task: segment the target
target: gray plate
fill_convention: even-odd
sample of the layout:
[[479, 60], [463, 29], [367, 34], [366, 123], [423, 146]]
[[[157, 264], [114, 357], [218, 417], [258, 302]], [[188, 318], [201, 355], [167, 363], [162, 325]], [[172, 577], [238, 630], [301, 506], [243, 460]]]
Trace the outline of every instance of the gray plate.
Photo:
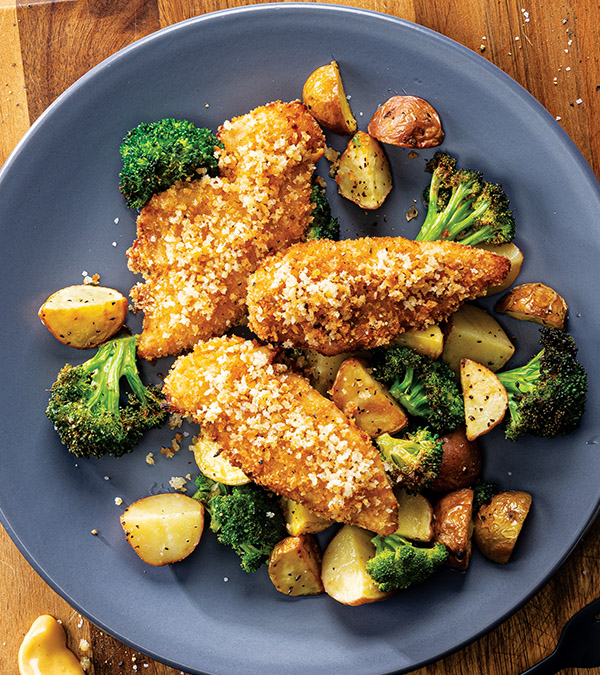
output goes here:
[[[551, 576], [579, 539], [598, 509], [600, 461], [597, 412], [599, 301], [594, 291], [600, 247], [597, 229], [600, 193], [594, 174], [557, 123], [525, 90], [481, 57], [438, 34], [404, 21], [356, 9], [312, 4], [286, 4], [242, 8], [203, 16], [150, 35], [100, 64], [64, 93], [32, 127], [0, 174], [0, 212], [2, 216], [3, 361], [0, 493], [1, 521], [31, 564], [53, 588], [97, 625], [137, 649], [185, 671], [215, 673], [382, 673], [412, 669], [466, 644], [511, 614]], [[509, 566], [496, 566], [475, 553], [469, 573], [442, 572], [429, 583], [379, 604], [349, 609], [326, 597], [290, 599], [273, 590], [265, 570], [250, 576], [240, 570], [235, 556], [206, 534], [194, 556], [168, 569], [144, 567], [124, 540], [114, 499], [121, 496], [125, 505], [150, 493], [168, 489], [169, 477], [194, 472], [193, 457], [185, 448], [169, 461], [157, 451], [173, 437], [167, 428], [149, 435], [137, 452], [120, 460], [76, 461], [63, 449], [44, 414], [48, 389], [64, 362], [78, 363], [89, 357], [54, 341], [35, 315], [39, 305], [57, 288], [82, 281], [82, 272], [101, 273], [101, 282], [127, 293], [134, 280], [126, 268], [125, 252], [134, 237], [135, 219], [118, 193], [119, 144], [126, 131], [140, 122], [176, 115], [215, 129], [222, 120], [272, 100], [297, 98], [309, 72], [334, 58], [339, 62], [355, 114], [362, 129], [377, 106], [393, 93], [411, 93], [428, 99], [439, 111], [446, 131], [444, 149], [457, 155], [462, 165], [483, 169], [489, 179], [504, 182], [518, 221], [517, 241], [526, 255], [521, 281], [541, 280], [557, 288], [570, 304], [570, 326], [592, 380], [588, 413], [580, 430], [564, 440], [505, 442], [499, 430], [485, 438], [486, 475], [505, 487], [531, 490], [535, 502], [521, 542]], [[332, 203], [348, 234], [416, 234], [422, 217], [407, 223], [404, 214], [428, 182], [423, 165], [430, 152], [409, 160], [407, 150], [388, 148], [397, 187], [381, 212], [366, 216], [349, 202], [341, 203], [330, 188]], [[537, 327], [502, 319], [519, 348], [512, 363], [524, 362], [537, 348]], [[145, 377], [155, 380], [170, 364], [145, 365]], [[144, 463], [148, 450], [158, 455], [155, 467]]]

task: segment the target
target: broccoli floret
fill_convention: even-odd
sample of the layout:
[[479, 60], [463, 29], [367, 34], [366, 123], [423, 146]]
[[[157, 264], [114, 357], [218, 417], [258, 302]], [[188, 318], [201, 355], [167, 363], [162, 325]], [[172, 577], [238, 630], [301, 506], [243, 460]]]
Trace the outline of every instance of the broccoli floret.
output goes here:
[[405, 589], [411, 586], [422, 583], [444, 564], [448, 557], [448, 552], [445, 546], [437, 541], [431, 548], [418, 547], [399, 535], [393, 534], [386, 537], [378, 535], [372, 539], [376, 549], [376, 555], [366, 563], [366, 570], [381, 591], [386, 592]]
[[190, 121], [167, 118], [156, 122], [142, 123], [128, 132], [123, 141], [120, 150], [123, 163], [119, 188], [130, 208], [140, 209], [150, 200], [152, 196], [169, 188], [177, 181], [198, 178], [204, 169], [210, 176], [218, 176], [218, 159], [215, 148], [223, 148], [222, 144], [211, 130], [197, 127]]
[[388, 434], [383, 434], [376, 439], [376, 444], [386, 464], [386, 468], [391, 467], [391, 475], [409, 491], [420, 491], [427, 488], [434, 481], [438, 474], [443, 454], [442, 442], [437, 435], [432, 434], [426, 427], [406, 434], [401, 438], [395, 438]]
[[490, 502], [491, 500], [499, 491], [498, 484], [481, 480], [472, 487], [474, 496], [473, 499], [473, 513], [477, 513], [482, 506]]
[[241, 559], [241, 567], [247, 572], [254, 572], [267, 562], [274, 546], [286, 536], [286, 532], [280, 502], [278, 497], [253, 483], [237, 486], [228, 486], [213, 481], [201, 473], [196, 479], [197, 491], [193, 496], [204, 504], [210, 516], [210, 529], [217, 534], [217, 539], [220, 543], [231, 547]]
[[425, 218], [416, 240], [421, 241], [449, 240], [472, 246], [484, 243], [493, 244], [509, 243], [515, 236], [515, 221], [509, 206], [509, 201], [501, 185], [484, 181], [481, 173], [473, 170], [456, 168], [456, 160], [446, 153], [436, 153], [425, 169], [432, 174], [430, 185], [423, 195], [427, 210]]
[[314, 205], [311, 223], [305, 235], [305, 239], [324, 239], [339, 240], [340, 234], [340, 228], [338, 220], [332, 216], [331, 209], [327, 199], [325, 189], [317, 179], [313, 183], [311, 193], [311, 201]]
[[[118, 457], [131, 451], [147, 430], [160, 426], [166, 419], [167, 415], [162, 392], [153, 385], [144, 386], [140, 378], [136, 361], [136, 336], [123, 336], [114, 338], [100, 346], [94, 356], [83, 364], [74, 366], [67, 364], [62, 368], [50, 391], [50, 398], [46, 413], [58, 433], [63, 444], [77, 457], [99, 457], [107, 454]], [[126, 401], [120, 401], [120, 381], [123, 376], [132, 390], [126, 395]]]
[[557, 328], [541, 328], [540, 338], [541, 350], [524, 366], [496, 374], [508, 393], [509, 420], [506, 429], [506, 437], [513, 440], [526, 433], [541, 437], [553, 437], [570, 433], [579, 426], [585, 407], [587, 387], [587, 374], [577, 359], [577, 348], [573, 337]]
[[391, 394], [397, 399], [410, 415], [428, 420], [427, 425], [433, 433], [443, 434], [453, 430], [464, 424], [464, 406], [462, 396], [451, 369], [445, 362], [437, 361], [422, 355], [407, 347], [393, 347], [374, 350], [372, 357], [373, 376], [387, 386]]

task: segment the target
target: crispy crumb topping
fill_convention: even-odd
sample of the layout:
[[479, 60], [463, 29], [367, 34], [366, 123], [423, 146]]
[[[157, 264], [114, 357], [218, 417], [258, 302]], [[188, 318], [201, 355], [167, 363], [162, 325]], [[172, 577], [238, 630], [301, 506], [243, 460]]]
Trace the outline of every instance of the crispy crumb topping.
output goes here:
[[176, 410], [190, 414], [206, 433], [222, 445], [224, 455], [256, 482], [280, 494], [288, 496], [329, 519], [356, 524], [378, 532], [392, 532], [396, 528], [397, 506], [378, 453], [368, 438], [335, 405], [312, 388], [305, 379], [273, 361], [277, 351], [273, 348], [235, 337], [222, 337], [197, 345], [191, 354], [179, 358], [165, 380], [164, 390], [170, 405]]
[[451, 242], [417, 242], [397, 237], [380, 237], [334, 242], [325, 240], [300, 243], [264, 261], [250, 279], [247, 299], [250, 327], [260, 339], [282, 343], [287, 346], [308, 347], [325, 354], [333, 354], [386, 344], [399, 334], [411, 328], [424, 328], [447, 317], [465, 301], [483, 295], [489, 286], [499, 284], [507, 274], [510, 263], [502, 256]]

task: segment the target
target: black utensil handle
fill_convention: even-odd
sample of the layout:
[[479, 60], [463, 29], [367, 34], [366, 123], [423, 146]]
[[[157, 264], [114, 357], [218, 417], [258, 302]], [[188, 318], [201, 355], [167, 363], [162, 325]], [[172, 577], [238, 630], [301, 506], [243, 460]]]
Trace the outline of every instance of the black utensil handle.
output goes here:
[[560, 671], [564, 666], [558, 650], [556, 650], [541, 661], [539, 662], [522, 673], [522, 675], [554, 675]]

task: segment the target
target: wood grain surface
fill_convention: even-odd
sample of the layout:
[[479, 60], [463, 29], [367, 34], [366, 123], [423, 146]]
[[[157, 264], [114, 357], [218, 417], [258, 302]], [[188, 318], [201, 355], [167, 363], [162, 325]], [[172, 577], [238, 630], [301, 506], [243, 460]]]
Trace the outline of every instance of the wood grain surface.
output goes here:
[[[363, 0], [354, 4], [401, 17], [435, 30], [465, 45], [500, 67], [531, 92], [563, 126], [600, 178], [600, 3], [596, 0], [388, 0]], [[0, 0], [0, 163], [4, 161], [27, 128], [59, 94], [93, 66], [126, 45], [158, 29], [187, 18], [240, 4], [232, 0], [40, 0], [29, 2]], [[487, 635], [449, 657], [417, 671], [418, 675], [487, 673], [493, 675], [518, 674], [553, 650], [564, 622], [585, 604], [600, 595], [600, 522], [596, 521], [554, 578], [516, 614]], [[165, 675], [178, 672], [155, 662], [114, 640], [84, 619], [46, 585], [29, 566], [6, 533], [0, 527], [0, 675], [18, 673], [16, 657], [21, 640], [35, 618], [45, 612], [61, 619], [67, 630], [70, 645], [78, 656], [90, 658], [87, 672], [94, 675], [132, 674]]]

